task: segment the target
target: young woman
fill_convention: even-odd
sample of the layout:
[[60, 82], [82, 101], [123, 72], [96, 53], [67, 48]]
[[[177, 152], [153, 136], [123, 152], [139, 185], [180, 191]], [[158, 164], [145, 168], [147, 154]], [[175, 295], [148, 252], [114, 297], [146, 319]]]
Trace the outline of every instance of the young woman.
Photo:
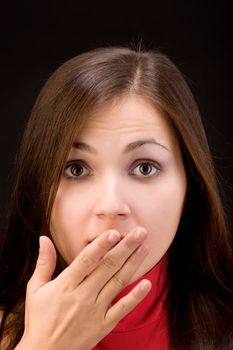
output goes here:
[[0, 277], [0, 304], [2, 312], [1, 331], [1, 349], [34, 350], [86, 350], [145, 349], [208, 350], [233, 348], [232, 281], [232, 244], [212, 160], [197, 105], [181, 73], [164, 54], [150, 51], [144, 52], [122, 47], [99, 48], [82, 54], [64, 63], [49, 79], [40, 92], [25, 131], [17, 161], [16, 178], [10, 201], [6, 238], [1, 256]]

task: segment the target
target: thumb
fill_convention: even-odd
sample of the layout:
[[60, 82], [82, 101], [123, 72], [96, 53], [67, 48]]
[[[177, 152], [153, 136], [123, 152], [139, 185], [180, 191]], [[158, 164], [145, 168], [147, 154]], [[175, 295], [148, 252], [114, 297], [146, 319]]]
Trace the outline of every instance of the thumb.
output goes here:
[[39, 248], [39, 253], [35, 269], [30, 281], [30, 288], [32, 292], [36, 292], [38, 289], [51, 280], [53, 272], [54, 272], [56, 265], [56, 256], [57, 258], [56, 251], [54, 245], [48, 236], [40, 236], [39, 243], [40, 247]]

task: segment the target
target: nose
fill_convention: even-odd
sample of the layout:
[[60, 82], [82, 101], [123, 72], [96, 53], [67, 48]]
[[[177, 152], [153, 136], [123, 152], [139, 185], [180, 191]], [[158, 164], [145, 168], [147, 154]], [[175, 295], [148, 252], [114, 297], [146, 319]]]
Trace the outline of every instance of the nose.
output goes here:
[[95, 204], [94, 209], [94, 213], [98, 218], [113, 222], [114, 220], [125, 219], [129, 216], [130, 212], [129, 206], [125, 199], [127, 192], [125, 189], [121, 188], [120, 184], [117, 185], [117, 181], [109, 179], [111, 180], [106, 181], [102, 187], [100, 192], [98, 192], [98, 197]]

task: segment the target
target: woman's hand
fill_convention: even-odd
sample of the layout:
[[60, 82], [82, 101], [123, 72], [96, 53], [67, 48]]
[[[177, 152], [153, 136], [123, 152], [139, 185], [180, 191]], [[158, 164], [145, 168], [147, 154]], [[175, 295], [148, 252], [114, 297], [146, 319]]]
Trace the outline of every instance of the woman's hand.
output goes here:
[[148, 248], [143, 243], [148, 233], [142, 227], [139, 233], [132, 231], [122, 238], [119, 232], [115, 230], [106, 231], [100, 235], [85, 248], [81, 252], [67, 268], [58, 275], [55, 279], [51, 280], [56, 264], [56, 253], [52, 241], [46, 236], [40, 237], [40, 251], [35, 270], [27, 286], [25, 314], [25, 332], [20, 342], [17, 346], [16, 350], [67, 350], [88, 350], [93, 347], [116, 326], [118, 322], [132, 310], [147, 294], [152, 286], [149, 280], [143, 280], [129, 293], [112, 306], [111, 303], [118, 293], [128, 285], [131, 278], [144, 259], [148, 252]]

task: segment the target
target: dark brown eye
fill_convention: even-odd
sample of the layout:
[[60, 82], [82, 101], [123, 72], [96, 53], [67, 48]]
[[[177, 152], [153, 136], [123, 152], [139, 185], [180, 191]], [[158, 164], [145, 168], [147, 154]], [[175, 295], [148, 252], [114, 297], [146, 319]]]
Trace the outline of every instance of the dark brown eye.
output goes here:
[[151, 165], [148, 163], [144, 163], [146, 164], [143, 164], [140, 166], [141, 172], [145, 174], [146, 175], [148, 175], [148, 171], [150, 174], [151, 170]]
[[[135, 174], [134, 172], [134, 176], [145, 177], [151, 177], [157, 174], [160, 170], [159, 166], [153, 162], [145, 161], [141, 161], [137, 163], [134, 169], [139, 168], [139, 174]], [[141, 174], [142, 176], [139, 175]]]
[[[89, 174], [89, 168], [82, 162], [80, 161], [76, 161], [69, 164], [69, 162], [66, 166], [64, 172], [64, 176], [69, 179], [73, 179], [82, 178]], [[86, 170], [86, 174], [85, 172]]]
[[72, 165], [71, 167], [70, 165], [70, 170], [71, 174], [75, 176], [79, 176], [83, 173], [82, 166], [78, 165]]

